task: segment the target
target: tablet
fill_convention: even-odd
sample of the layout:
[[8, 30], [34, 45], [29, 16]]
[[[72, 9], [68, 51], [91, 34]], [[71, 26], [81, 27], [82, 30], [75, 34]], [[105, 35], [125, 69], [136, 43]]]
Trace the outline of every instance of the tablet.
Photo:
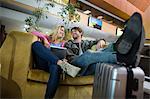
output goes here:
[[51, 46], [50, 48], [53, 53], [60, 59], [62, 59], [66, 58], [67, 48], [54, 46]]

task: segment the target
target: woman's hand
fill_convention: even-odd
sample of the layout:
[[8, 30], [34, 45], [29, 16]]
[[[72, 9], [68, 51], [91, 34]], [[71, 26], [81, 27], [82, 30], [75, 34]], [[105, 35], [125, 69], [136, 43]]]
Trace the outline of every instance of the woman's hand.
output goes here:
[[63, 59], [63, 61], [67, 62], [68, 60], [67, 59]]
[[44, 40], [44, 45], [45, 47], [50, 48], [50, 45], [48, 41], [46, 40]]

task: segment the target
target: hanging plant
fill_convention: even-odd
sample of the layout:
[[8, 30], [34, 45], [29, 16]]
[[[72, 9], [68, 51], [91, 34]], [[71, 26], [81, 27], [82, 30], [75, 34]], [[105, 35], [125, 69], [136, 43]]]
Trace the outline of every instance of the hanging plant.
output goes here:
[[80, 16], [77, 12], [76, 8], [74, 7], [77, 5], [68, 4], [68, 5], [62, 8], [61, 11], [60, 13], [59, 11], [59, 14], [63, 20], [65, 24], [66, 25], [67, 25], [71, 22], [72, 23], [81, 21], [80, 20]]
[[38, 2], [36, 3], [44, 1], [50, 2], [48, 3], [44, 4], [52, 7], [54, 7], [54, 0], [35, 0]]
[[[26, 28], [27, 33], [29, 30], [30, 29], [32, 28], [36, 30], [40, 31], [39, 27], [39, 23], [40, 21], [48, 18], [47, 14], [49, 9], [49, 7], [54, 7], [54, 5], [53, 0], [45, 0], [46, 1], [50, 1], [52, 2], [45, 3], [43, 7], [40, 7], [40, 4], [37, 9], [36, 7], [35, 10], [33, 12], [32, 16], [27, 17], [25, 20], [25, 24], [30, 27]], [[37, 0], [37, 2], [41, 2], [44, 1], [44, 0]]]
[[77, 12], [76, 6], [77, 8], [79, 5], [79, 3], [75, 4], [77, 5], [68, 4], [68, 5], [63, 7], [61, 10], [62, 11], [58, 13], [63, 20], [64, 24], [66, 28], [66, 33], [65, 40], [69, 40], [71, 38], [70, 27], [70, 23], [73, 23], [81, 21], [80, 20], [80, 16]]

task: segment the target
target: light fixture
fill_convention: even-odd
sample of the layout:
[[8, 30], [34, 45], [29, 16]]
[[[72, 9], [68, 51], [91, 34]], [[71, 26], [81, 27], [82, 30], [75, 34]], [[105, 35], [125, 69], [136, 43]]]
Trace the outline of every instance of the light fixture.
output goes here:
[[125, 20], [107, 11], [91, 3], [87, 0], [77, 0], [87, 5], [100, 11], [112, 17], [121, 21], [121, 22], [125, 22]]
[[24, 27], [25, 29], [30, 27], [30, 26], [25, 24]]
[[89, 14], [92, 12], [89, 10], [84, 11], [83, 13], [88, 15]]
[[47, 34], [49, 34], [49, 32], [44, 32]]
[[110, 25], [111, 24], [113, 23], [113, 20], [107, 21]]
[[25, 24], [23, 27], [23, 30], [26, 31], [28, 30], [30, 26]]
[[97, 19], [103, 19], [103, 16], [98, 16]]

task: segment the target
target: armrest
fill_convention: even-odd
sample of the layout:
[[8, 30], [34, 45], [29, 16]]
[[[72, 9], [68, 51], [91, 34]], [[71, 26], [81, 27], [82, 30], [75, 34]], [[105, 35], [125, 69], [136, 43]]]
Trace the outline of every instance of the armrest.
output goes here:
[[30, 61], [31, 55], [31, 44], [38, 39], [36, 38], [38, 37], [31, 35], [33, 34], [27, 33], [16, 31], [14, 31], [10, 33], [9, 32], [8, 36], [7, 36], [5, 41], [1, 48], [1, 52], [2, 52], [1, 54], [2, 58], [1, 63], [2, 69], [1, 67], [2, 71], [2, 76], [6, 78], [7, 79], [16, 79], [17, 81], [25, 79], [26, 75], [27, 75], [27, 71], [29, 68]]

